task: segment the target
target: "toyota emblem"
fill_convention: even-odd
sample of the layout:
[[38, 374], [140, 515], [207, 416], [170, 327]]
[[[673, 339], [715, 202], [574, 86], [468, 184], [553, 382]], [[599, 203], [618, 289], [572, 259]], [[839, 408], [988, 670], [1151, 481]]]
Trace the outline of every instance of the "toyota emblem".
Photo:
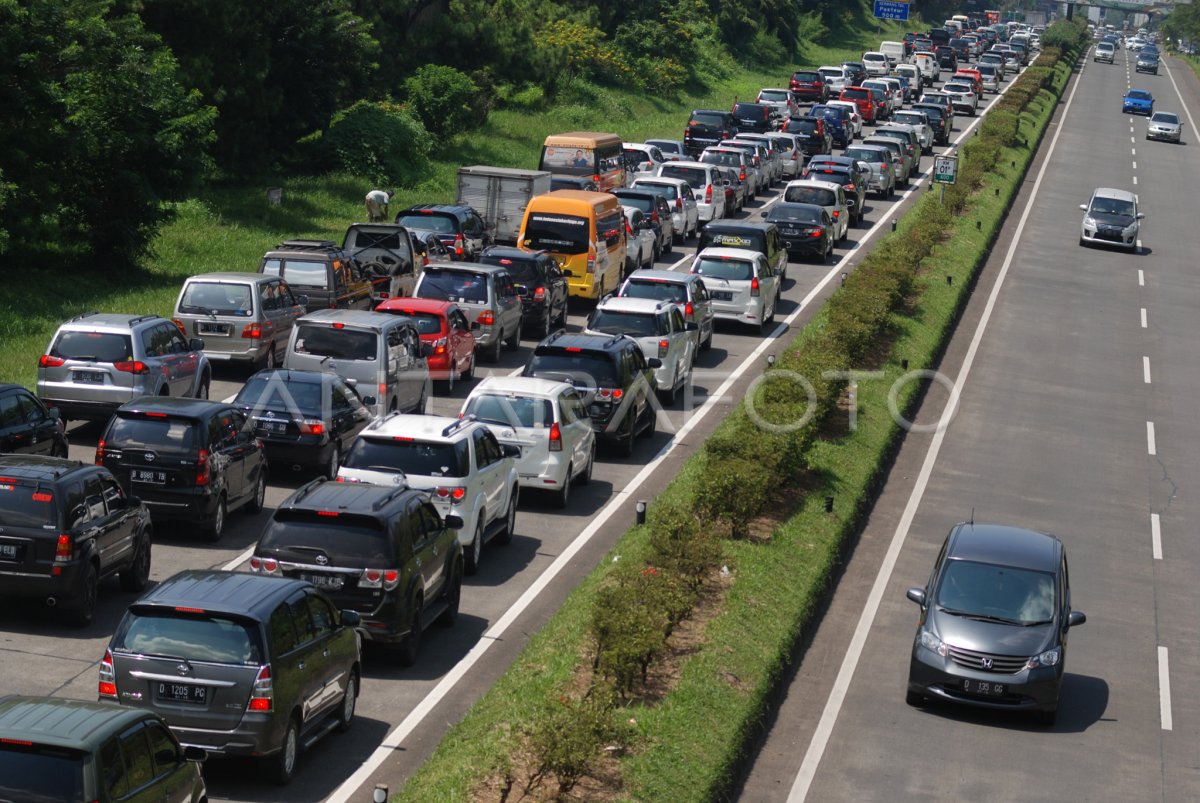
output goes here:
[[268, 410], [265, 414], [266, 419], [267, 418], [274, 418], [275, 414], [273, 411]]
[[981, 657], [981, 665], [983, 669], [989, 670], [993, 668], [993, 659], [989, 657]]
[[144, 458], [145, 462], [153, 462], [156, 458], [156, 453], [152, 451], [148, 451], [144, 453]]
[[322, 566], [327, 565], [329, 561], [328, 557], [322, 554], [317, 556], [316, 559], [317, 564], [322, 565]]
[[190, 673], [191, 669], [190, 665], [186, 663], [181, 663], [177, 665], [176, 669], [179, 675], [184, 676], [188, 675]]

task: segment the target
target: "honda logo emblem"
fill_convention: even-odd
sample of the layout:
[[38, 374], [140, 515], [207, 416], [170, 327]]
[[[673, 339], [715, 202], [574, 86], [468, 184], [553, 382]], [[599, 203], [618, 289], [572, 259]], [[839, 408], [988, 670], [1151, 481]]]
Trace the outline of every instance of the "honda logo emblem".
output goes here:
[[989, 670], [993, 668], [993, 659], [989, 657], [981, 657], [981, 665], [983, 669]]

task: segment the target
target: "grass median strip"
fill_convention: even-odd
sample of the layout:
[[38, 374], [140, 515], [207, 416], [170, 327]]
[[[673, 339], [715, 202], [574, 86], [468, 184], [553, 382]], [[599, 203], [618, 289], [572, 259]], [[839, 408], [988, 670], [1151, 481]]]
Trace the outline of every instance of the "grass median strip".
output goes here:
[[[811, 421], [788, 432], [766, 431], [741, 408], [731, 415], [656, 502], [648, 526], [632, 528], [575, 592], [505, 675], [448, 735], [429, 762], [409, 781], [397, 800], [516, 800], [526, 794], [584, 799], [710, 800], [733, 792], [779, 686], [786, 681], [797, 645], [812, 625], [844, 548], [856, 533], [903, 432], [887, 410], [892, 386], [898, 411], [911, 412], [921, 396], [920, 382], [895, 382], [912, 370], [935, 366], [1068, 80], [1077, 49], [1055, 64], [1049, 55], [1028, 74], [1028, 91], [1018, 91], [980, 137], [962, 148], [961, 185], [947, 192], [947, 212], [931, 192], [902, 221], [898, 231], [880, 244], [781, 357], [775, 371], [792, 371], [810, 383], [818, 407]], [[673, 537], [694, 550], [704, 533], [720, 535], [720, 554], [696, 591], [690, 620], [648, 617], [626, 636], [642, 650], [641, 678], [613, 683], [600, 646], [611, 633], [597, 634], [595, 600], [614, 605], [613, 587], [629, 590], [628, 607], [650, 609], [646, 591], [670, 576], [661, 541]], [[805, 409], [776, 377], [755, 391], [755, 406], [770, 424]], [[851, 365], [882, 373], [856, 387], [857, 426], [847, 429], [847, 382], [820, 374]]]

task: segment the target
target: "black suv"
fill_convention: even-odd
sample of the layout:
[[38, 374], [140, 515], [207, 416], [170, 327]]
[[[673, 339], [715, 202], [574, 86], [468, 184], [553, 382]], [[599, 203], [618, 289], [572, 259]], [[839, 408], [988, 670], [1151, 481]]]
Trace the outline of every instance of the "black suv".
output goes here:
[[70, 699], [13, 695], [0, 698], [0, 800], [75, 803], [87, 801], [167, 801], [171, 803], [202, 803], [208, 799], [198, 763], [206, 757], [205, 751], [194, 748], [181, 748], [160, 717], [150, 712], [119, 708], [108, 704]]
[[784, 129], [785, 133], [794, 134], [799, 141], [803, 156], [810, 157], [820, 154], [827, 154], [832, 152], [832, 137], [828, 126], [823, 118], [817, 117], [801, 117], [789, 119]]
[[654, 232], [662, 254], [669, 254], [673, 249], [675, 234], [672, 229], [671, 236], [665, 236], [664, 221], [673, 222], [671, 208], [666, 199], [660, 193], [648, 188], [615, 188], [610, 192], [620, 199], [623, 206], [631, 206], [641, 211]]
[[568, 296], [568, 284], [553, 256], [546, 250], [533, 251], [507, 246], [491, 246], [484, 250], [477, 261], [506, 268], [522, 301], [522, 325], [525, 330], [533, 332], [541, 339], [548, 335], [552, 330], [566, 327]]
[[739, 132], [739, 127], [732, 113], [719, 110], [692, 110], [684, 134], [684, 143], [687, 153], [694, 158], [706, 148], [736, 136]]
[[773, 222], [755, 222], [743, 220], [718, 220], [707, 223], [702, 230], [697, 247], [697, 253], [709, 247], [739, 248], [757, 252], [763, 254], [773, 271], [780, 276], [781, 281], [786, 279], [788, 256], [780, 237], [779, 229]]
[[258, 372], [249, 378], [232, 402], [245, 411], [256, 436], [262, 444], [269, 462], [278, 467], [289, 467], [293, 470], [316, 469], [330, 479], [335, 478], [344, 452], [373, 416], [351, 383], [330, 372], [275, 369]]
[[746, 102], [737, 102], [731, 110], [740, 132], [745, 133], [766, 133], [778, 129], [779, 113], [773, 106], [765, 104]]
[[64, 421], [56, 408], [48, 407], [32, 393], [22, 386], [13, 384], [0, 384], [0, 453], [14, 453], [43, 454], [58, 457], [67, 457], [68, 444]]
[[391, 647], [402, 666], [411, 666], [416, 660], [423, 630], [434, 622], [449, 628], [458, 616], [465, 559], [455, 530], [463, 528], [463, 518], [450, 513], [444, 521], [430, 500], [430, 491], [362, 483], [314, 481], [304, 486], [279, 505], [259, 539], [249, 564], [252, 572], [298, 578], [310, 582], [330, 596], [336, 605], [360, 613], [362, 638]]
[[99, 665], [98, 698], [160, 714], [183, 745], [202, 748], [212, 755], [261, 756], [270, 775], [281, 784], [292, 780], [299, 751], [333, 730], [346, 731], [352, 725], [361, 678], [360, 645], [355, 630], [361, 619], [355, 611], [338, 611], [321, 591], [300, 580], [238, 572], [197, 570], [181, 572], [160, 583], [130, 606], [112, 637]]
[[475, 261], [478, 255], [492, 243], [492, 236], [482, 218], [472, 207], [460, 205], [426, 204], [413, 206], [397, 215], [395, 222], [405, 227], [419, 237], [432, 233], [448, 248], [455, 260]]
[[152, 528], [148, 511], [139, 499], [126, 495], [107, 468], [59, 458], [30, 455], [0, 456], [0, 574], [3, 578], [3, 593], [8, 596], [44, 599], [50, 607], [61, 604], [74, 624], [85, 626], [92, 621], [100, 578], [119, 572], [122, 589], [137, 593], [145, 587], [150, 572]]
[[956, 70], [958, 66], [957, 52], [953, 47], [948, 44], [937, 46], [934, 52], [940, 67], [944, 69]]
[[636, 340], [626, 335], [579, 334], [559, 332], [539, 343], [521, 375], [570, 382], [580, 391], [597, 435], [615, 444], [625, 456], [632, 454], [636, 437], [643, 432], [648, 437], [655, 433], [657, 413], [653, 400], [657, 389], [654, 369], [662, 366], [660, 359], [645, 357]]
[[258, 272], [263, 274], [283, 277], [307, 312], [329, 308], [370, 310], [374, 303], [372, 282], [363, 275], [357, 262], [332, 240], [285, 240], [275, 249], [267, 252], [262, 259]]
[[127, 491], [141, 497], [157, 518], [197, 523], [206, 539], [214, 542], [222, 537], [227, 512], [243, 506], [249, 513], [261, 512], [264, 503], [267, 466], [261, 442], [257, 439], [245, 413], [235, 404], [170, 397], [144, 397], [121, 406], [110, 420], [96, 448], [95, 462], [108, 468]]

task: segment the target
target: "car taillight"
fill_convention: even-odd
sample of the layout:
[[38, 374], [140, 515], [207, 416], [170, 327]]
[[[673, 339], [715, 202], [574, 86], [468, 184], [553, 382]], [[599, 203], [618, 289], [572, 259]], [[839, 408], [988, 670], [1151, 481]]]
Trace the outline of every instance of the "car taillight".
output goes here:
[[666, 357], [669, 350], [669, 340], [664, 338], [659, 340], [658, 349], [658, 355], [660, 359]]
[[65, 363], [65, 359], [50, 355], [41, 355], [39, 359], [39, 367], [43, 368], [54, 367], [60, 367]]
[[456, 236], [453, 245], [455, 254], [460, 257], [464, 255], [464, 239], [461, 233]]
[[104, 656], [100, 664], [99, 669], [98, 697], [103, 698], [116, 699], [118, 695], [115, 680], [115, 673], [111, 651], [106, 649]]
[[694, 307], [692, 302], [687, 302], [685, 309], [685, 316], [689, 318], [694, 317]]
[[607, 402], [621, 399], [623, 395], [623, 390], [619, 388], [614, 389], [602, 388], [598, 388], [596, 395], [597, 399]]
[[172, 323], [178, 328], [181, 334], [185, 337], [187, 337], [187, 333], [185, 325], [183, 321], [179, 319], [172, 319]]
[[535, 288], [533, 293], [533, 297], [535, 301], [544, 301], [546, 292], [545, 287], [540, 286]]
[[63, 533], [57, 537], [55, 551], [54, 563], [61, 563], [68, 562], [72, 559], [74, 551], [74, 545], [72, 537], [68, 534]]
[[273, 558], [261, 558], [257, 556], [251, 556], [249, 563], [252, 572], [271, 575], [279, 574], [279, 563], [277, 559]]
[[589, 274], [593, 274], [595, 271], [595, 257], [590, 255], [589, 256], [586, 265], [586, 272]]
[[713, 188], [710, 183], [706, 188], [705, 199], [705, 203], [712, 204], [712, 192]]
[[435, 489], [435, 495], [439, 501], [447, 501], [453, 504], [459, 504], [465, 497], [466, 489], [461, 486], [440, 486]]
[[840, 215], [840, 210], [834, 210], [832, 213], [832, 217], [836, 220]]
[[477, 319], [482, 326], [490, 326], [494, 324], [494, 315], [492, 311], [486, 310], [480, 313]]
[[95, 459], [94, 461], [96, 465], [103, 465], [103, 461], [105, 456], [105, 440], [102, 438], [98, 440], [95, 455]]
[[123, 361], [112, 364], [114, 368], [119, 371], [135, 374], [144, 374], [149, 372], [148, 366], [143, 361]]
[[446, 353], [447, 339], [446, 337], [437, 338], [433, 343], [433, 351], [435, 355], [441, 355]]
[[845, 185], [844, 184], [844, 189], [848, 191], [852, 192], [856, 190], [856, 186], [852, 183], [851, 184]]
[[197, 470], [194, 484], [198, 487], [208, 486], [210, 478], [209, 455], [207, 449], [201, 449], [198, 454], [197, 459]]
[[683, 211], [682, 197], [678, 196], [675, 200], [675, 207], [677, 211]]
[[751, 281], [751, 295], [756, 297], [760, 295], [760, 285], [758, 277], [753, 277]]
[[745, 168], [743, 165], [740, 170], [739, 180], [746, 181], [746, 173]]
[[324, 423], [319, 420], [305, 419], [299, 422], [299, 429], [302, 434], [315, 435], [320, 435], [324, 433]]
[[821, 228], [814, 228], [811, 233], [811, 236], [815, 238], [821, 237], [825, 231]]
[[549, 437], [549, 451], [562, 451], [563, 446], [560, 425], [555, 421], [550, 428]]
[[632, 236], [633, 233], [630, 225], [628, 220], [627, 219], [625, 227], [626, 233], [628, 236]]
[[241, 337], [244, 339], [260, 339], [262, 336], [262, 328], [260, 324], [254, 323], [252, 324], [247, 324], [243, 329]]
[[253, 685], [251, 697], [248, 704], [248, 711], [269, 712], [273, 710], [273, 685], [270, 665], [266, 664], [260, 667]]

